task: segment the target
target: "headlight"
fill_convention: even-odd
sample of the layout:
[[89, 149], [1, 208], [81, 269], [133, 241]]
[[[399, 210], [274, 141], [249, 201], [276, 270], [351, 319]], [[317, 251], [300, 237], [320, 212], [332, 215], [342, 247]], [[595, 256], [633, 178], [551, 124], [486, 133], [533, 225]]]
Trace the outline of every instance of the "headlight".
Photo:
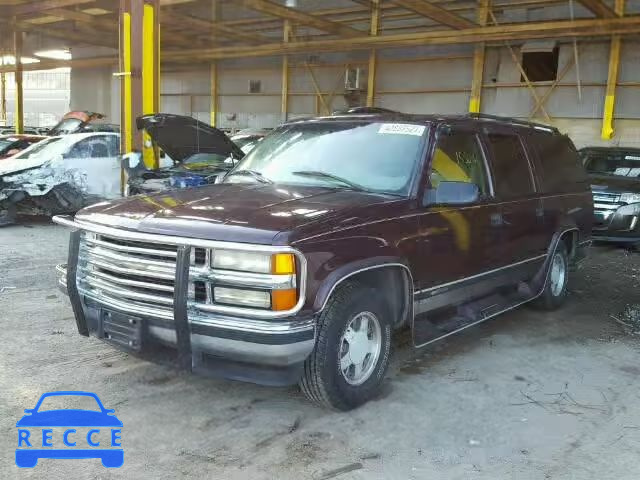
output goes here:
[[[201, 253], [200, 257], [210, 258], [209, 262], [201, 260], [203, 267], [198, 267], [197, 252], [192, 253], [191, 265], [194, 270], [192, 278], [201, 285], [200, 289], [204, 292], [208, 283], [210, 292], [208, 301], [214, 305], [235, 306], [248, 308], [267, 309], [274, 311], [285, 311], [293, 309], [298, 302], [296, 257], [291, 253], [271, 253], [218, 249], [212, 249], [206, 256]], [[197, 298], [196, 285], [194, 285], [193, 292], [190, 291], [190, 298]]]
[[213, 268], [217, 269], [249, 272], [258, 273], [271, 273], [271, 255], [262, 253], [250, 252], [243, 252], [227, 250], [216, 250], [213, 253]]
[[267, 309], [271, 306], [271, 299], [270, 292], [266, 291], [261, 291], [222, 287], [215, 287], [213, 290], [214, 302], [217, 303], [251, 307]]
[[635, 203], [640, 203], [640, 193], [623, 193], [620, 198], [621, 202], [628, 203], [628, 204]]

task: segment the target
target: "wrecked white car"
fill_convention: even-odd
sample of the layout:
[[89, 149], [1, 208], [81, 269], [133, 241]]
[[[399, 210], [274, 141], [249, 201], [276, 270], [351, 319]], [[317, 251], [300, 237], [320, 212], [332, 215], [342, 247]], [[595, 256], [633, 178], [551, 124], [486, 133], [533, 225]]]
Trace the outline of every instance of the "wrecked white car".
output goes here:
[[7, 160], [0, 161], [0, 225], [12, 224], [18, 215], [52, 215], [74, 212], [83, 207], [100, 200], [120, 197], [121, 167], [119, 151], [119, 134], [107, 132], [99, 133], [81, 133], [49, 138], [26, 149], [19, 154]]

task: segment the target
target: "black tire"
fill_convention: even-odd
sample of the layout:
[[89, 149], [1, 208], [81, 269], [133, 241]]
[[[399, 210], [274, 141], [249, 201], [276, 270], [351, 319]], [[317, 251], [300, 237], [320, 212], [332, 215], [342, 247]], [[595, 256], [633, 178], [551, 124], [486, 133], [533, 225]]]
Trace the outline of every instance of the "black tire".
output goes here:
[[0, 226], [11, 225], [16, 222], [17, 209], [15, 204], [11, 203], [0, 204]]
[[[315, 349], [305, 362], [303, 376], [299, 384], [306, 397], [321, 406], [344, 411], [352, 409], [372, 399], [378, 394], [390, 361], [392, 329], [392, 318], [388, 307], [383, 301], [378, 292], [357, 282], [353, 281], [340, 286], [332, 295], [318, 320]], [[371, 312], [378, 318], [381, 334], [381, 347], [375, 367], [367, 380], [356, 386], [348, 383], [340, 369], [340, 341], [350, 322], [355, 316], [363, 312]]]
[[[536, 305], [542, 309], [550, 311], [559, 309], [565, 301], [568, 294], [569, 268], [569, 260], [565, 243], [561, 239], [548, 268], [544, 290], [540, 296], [536, 301]], [[563, 283], [562, 288], [558, 291], [554, 291], [552, 279], [553, 263], [557, 256], [564, 264]]]

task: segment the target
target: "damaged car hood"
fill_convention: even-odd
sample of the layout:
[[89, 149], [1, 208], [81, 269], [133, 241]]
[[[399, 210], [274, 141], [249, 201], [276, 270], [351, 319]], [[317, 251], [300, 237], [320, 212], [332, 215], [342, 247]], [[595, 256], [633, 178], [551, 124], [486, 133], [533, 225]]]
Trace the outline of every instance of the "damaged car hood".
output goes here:
[[349, 223], [362, 221], [365, 214], [363, 209], [398, 200], [388, 196], [335, 188], [252, 184], [217, 184], [194, 189], [178, 190], [156, 195], [140, 195], [121, 200], [100, 203], [81, 210], [76, 216], [77, 220], [143, 232], [215, 240], [267, 244], [273, 243], [277, 234], [307, 227], [320, 232], [328, 231], [340, 222], [341, 228]]

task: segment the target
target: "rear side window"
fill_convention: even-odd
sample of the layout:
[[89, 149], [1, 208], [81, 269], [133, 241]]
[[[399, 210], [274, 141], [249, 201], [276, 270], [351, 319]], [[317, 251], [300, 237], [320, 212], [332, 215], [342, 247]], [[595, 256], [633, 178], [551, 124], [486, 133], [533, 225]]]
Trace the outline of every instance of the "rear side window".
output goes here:
[[586, 173], [581, 163], [578, 153], [570, 140], [564, 136], [545, 134], [539, 134], [531, 137], [530, 144], [537, 152], [541, 187], [544, 193], [566, 193], [584, 189], [579, 187], [587, 183]]
[[494, 180], [496, 195], [502, 199], [509, 199], [520, 197], [527, 196], [535, 192], [531, 173], [529, 163], [519, 136], [505, 134], [491, 133], [487, 135], [492, 154], [491, 164], [493, 168]]

